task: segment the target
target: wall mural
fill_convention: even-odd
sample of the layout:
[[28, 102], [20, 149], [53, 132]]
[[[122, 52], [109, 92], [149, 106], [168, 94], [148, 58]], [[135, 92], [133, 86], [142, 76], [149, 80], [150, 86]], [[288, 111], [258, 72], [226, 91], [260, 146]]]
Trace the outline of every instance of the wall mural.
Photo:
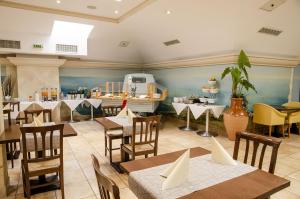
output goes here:
[[[68, 92], [77, 90], [80, 87], [84, 87], [90, 89], [101, 86], [102, 84], [102, 89], [105, 89], [105, 82], [109, 81], [112, 82], [123, 82], [125, 74], [141, 72], [140, 70], [132, 69], [104, 69], [98, 68], [100, 69], [82, 68], [59, 68], [59, 75], [61, 91], [66, 95]], [[77, 111], [84, 115], [90, 115], [90, 108], [83, 106], [78, 106]], [[100, 110], [95, 110], [95, 114], [99, 114]]]
[[[198, 67], [150, 70], [146, 72], [153, 74], [158, 83], [168, 88], [169, 96], [165, 102], [160, 105], [159, 110], [163, 112], [174, 112], [171, 105], [173, 97], [188, 96], [204, 96], [201, 90], [201, 87], [206, 84], [208, 79], [212, 76], [216, 77], [218, 81], [220, 92], [217, 96], [217, 104], [229, 104], [231, 92], [231, 84], [230, 77], [226, 77], [224, 80], [220, 80], [221, 73], [227, 65], [220, 65], [216, 66]], [[259, 66], [253, 66], [249, 71], [249, 77], [259, 93], [250, 92], [247, 96], [249, 102], [248, 109], [251, 110], [252, 105], [257, 102], [261, 102], [269, 104], [281, 104], [288, 101], [290, 77], [292, 68]], [[60, 68], [60, 79], [61, 91], [65, 93], [76, 90], [80, 87], [86, 87], [89, 89], [97, 87], [101, 84], [104, 86], [106, 81], [114, 81], [116, 82], [123, 81], [124, 76], [129, 73], [142, 72], [138, 70], [124, 70], [102, 69], [63, 68]], [[295, 75], [294, 82], [298, 83], [300, 78], [296, 79], [298, 73], [295, 69]]]
[[300, 101], [300, 66], [298, 66], [294, 68], [294, 75], [293, 84], [292, 97], [292, 101]]
[[[165, 112], [173, 111], [171, 105], [173, 97], [188, 96], [194, 95], [195, 96], [204, 96], [205, 94], [201, 92], [201, 87], [207, 83], [208, 79], [212, 76], [216, 77], [219, 85], [220, 91], [217, 95], [217, 104], [224, 104], [228, 105], [229, 103], [231, 92], [231, 81], [228, 76], [223, 80], [221, 80], [221, 74], [227, 65], [217, 65], [219, 66], [196, 67], [152, 70], [148, 73], [152, 73], [158, 83], [168, 88], [169, 92], [169, 97], [164, 103], [160, 105], [159, 110]], [[250, 92], [247, 96], [247, 100], [249, 101], [248, 108], [250, 111], [253, 104], [257, 102], [261, 102], [269, 104], [279, 105], [288, 101], [290, 77], [291, 73], [291, 68], [275, 67], [253, 66], [249, 71], [249, 77], [251, 81], [255, 86], [258, 92], [257, 94], [254, 92]]]

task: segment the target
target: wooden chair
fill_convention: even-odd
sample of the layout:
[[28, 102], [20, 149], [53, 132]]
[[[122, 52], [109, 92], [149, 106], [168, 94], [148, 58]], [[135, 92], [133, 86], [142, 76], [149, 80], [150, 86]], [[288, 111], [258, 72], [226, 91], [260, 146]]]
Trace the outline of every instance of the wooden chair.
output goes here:
[[139, 117], [133, 118], [133, 130], [130, 144], [122, 144], [121, 147], [121, 157], [123, 162], [125, 159], [125, 153], [129, 154], [130, 155], [132, 160], [134, 160], [136, 156], [145, 155], [145, 158], [147, 158], [149, 154], [154, 154], [155, 157], [157, 155], [158, 145], [159, 128], [161, 116], [152, 116], [148, 117]]
[[100, 165], [98, 159], [92, 154], [91, 156], [94, 169], [97, 180], [99, 190], [101, 199], [111, 199], [111, 195], [112, 197], [112, 199], [120, 199], [120, 196], [119, 189], [115, 182], [107, 177], [102, 173], [100, 169]]
[[257, 151], [260, 144], [263, 144], [259, 160], [259, 164], [257, 168], [262, 169], [263, 162], [266, 148], [268, 146], [272, 147], [272, 151], [270, 163], [268, 172], [274, 174], [277, 159], [277, 155], [279, 147], [281, 143], [281, 139], [259, 135], [251, 133], [243, 132], [237, 132], [236, 137], [234, 149], [233, 159], [237, 160], [239, 151], [240, 142], [241, 138], [246, 140], [246, 148], [244, 158], [244, 163], [247, 164], [249, 151], [250, 141], [254, 142], [253, 143], [253, 149], [251, 162], [251, 166], [255, 166]]
[[106, 117], [115, 116], [122, 110], [122, 106], [121, 105], [119, 106], [103, 106], [101, 107], [102, 111], [102, 114]]
[[[59, 124], [57, 125], [46, 126], [40, 127], [20, 127], [22, 134], [22, 146], [23, 158], [21, 162], [21, 166], [23, 181], [24, 195], [29, 199], [30, 199], [31, 195], [31, 190], [40, 187], [47, 186], [51, 184], [56, 184], [60, 185], [61, 193], [64, 199], [64, 185], [63, 162], [63, 132], [64, 124]], [[54, 173], [59, 175], [59, 179], [55, 178], [55, 179], [51, 181], [47, 181], [43, 184], [34, 185], [30, 183], [30, 178], [38, 176], [44, 179], [46, 174]], [[29, 148], [32, 148], [31, 143], [34, 150]], [[59, 143], [55, 142], [58, 140]]]
[[266, 104], [258, 103], [253, 105], [253, 126], [255, 130], [255, 125], [258, 124], [269, 126], [269, 136], [273, 135], [272, 134], [272, 127], [275, 126], [281, 126], [282, 128], [282, 134], [284, 139], [285, 134], [284, 133], [284, 129], [285, 119], [287, 115], [288, 114], [284, 113], [278, 111], [274, 108]]
[[[104, 133], [105, 145], [105, 155], [106, 157], [108, 151], [109, 153], [110, 163], [112, 163], [112, 151], [114, 150], [118, 150], [121, 148], [112, 148], [112, 144], [113, 140], [122, 140], [123, 138], [123, 132], [119, 130], [106, 131], [105, 129]], [[107, 117], [115, 116], [122, 110], [122, 106], [103, 106], [102, 108], [102, 112], [106, 118]]]
[[[44, 122], [52, 122], [52, 110], [50, 109], [41, 109], [39, 110], [26, 110], [24, 111], [25, 117], [25, 123], [28, 123], [33, 121], [33, 117], [36, 116], [37, 116], [42, 113], [43, 114], [43, 118]], [[48, 121], [47, 119], [48, 117]]]

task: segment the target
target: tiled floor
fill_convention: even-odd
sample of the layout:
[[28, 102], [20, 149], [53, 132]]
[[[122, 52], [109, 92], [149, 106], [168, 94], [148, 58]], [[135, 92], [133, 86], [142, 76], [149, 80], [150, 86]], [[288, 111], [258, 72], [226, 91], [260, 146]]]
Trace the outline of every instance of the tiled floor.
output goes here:
[[[93, 169], [91, 163], [90, 154], [93, 153], [100, 159], [102, 171], [115, 181], [118, 185], [120, 189], [122, 199], [135, 199], [134, 194], [129, 190], [127, 182], [127, 176], [124, 174], [118, 174], [115, 170], [111, 168], [108, 162], [108, 158], [104, 156], [104, 141], [103, 130], [101, 126], [95, 122], [89, 121], [71, 124], [78, 132], [78, 136], [74, 137], [64, 138], [64, 161], [65, 183], [65, 193], [66, 199], [88, 199], [99, 198], [99, 194]], [[285, 139], [280, 147], [276, 170], [276, 174], [288, 178], [292, 182], [290, 187], [274, 195], [272, 198], [277, 199], [293, 199], [300, 198], [300, 136], [292, 135], [290, 139]], [[161, 154], [191, 147], [199, 146], [210, 150], [210, 142], [208, 138], [204, 138], [197, 135], [193, 132], [185, 132], [179, 131], [177, 127], [184, 123], [176, 119], [168, 119], [163, 123], [163, 127], [160, 132], [159, 143], [159, 153]], [[14, 169], [9, 169], [10, 181], [12, 192], [7, 199], [15, 198], [19, 199], [23, 198], [23, 193], [22, 180], [20, 174], [20, 161], [17, 161]], [[230, 141], [225, 136], [218, 136], [217, 139], [231, 154], [233, 150], [234, 142]], [[61, 198], [60, 191], [54, 191], [36, 195], [31, 198]], [[211, 122], [210, 126], [213, 130], [217, 130], [219, 134], [224, 134], [222, 128], [214, 128], [218, 125]], [[114, 159], [119, 159], [118, 151], [114, 151]], [[269, 150], [265, 156], [270, 156]], [[267, 168], [267, 161], [263, 165]], [[205, 127], [201, 124], [200, 129]]]

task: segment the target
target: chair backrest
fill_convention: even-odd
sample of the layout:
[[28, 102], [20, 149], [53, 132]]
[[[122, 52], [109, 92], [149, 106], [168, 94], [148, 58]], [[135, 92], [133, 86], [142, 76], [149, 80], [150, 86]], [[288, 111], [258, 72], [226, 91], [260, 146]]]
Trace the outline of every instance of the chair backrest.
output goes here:
[[38, 127], [20, 127], [22, 135], [22, 140], [21, 140], [23, 156], [23, 160], [25, 167], [28, 172], [28, 163], [36, 162], [40, 162], [49, 160], [58, 159], [59, 157], [61, 165], [63, 165], [63, 132], [64, 124], [59, 124], [57, 125], [46, 126]]
[[103, 113], [105, 117], [114, 116], [118, 115], [118, 113], [122, 110], [122, 106], [121, 105], [119, 106], [104, 106], [100, 107], [102, 108], [102, 113]]
[[262, 169], [263, 162], [265, 153], [267, 146], [268, 146], [272, 147], [271, 158], [268, 172], [274, 174], [277, 159], [277, 155], [279, 147], [281, 143], [281, 139], [276, 138], [272, 137], [268, 137], [251, 133], [243, 132], [237, 132], [236, 137], [234, 149], [233, 159], [237, 160], [239, 151], [240, 143], [241, 139], [245, 139], [246, 141], [246, 147], [244, 157], [244, 163], [247, 164], [249, 151], [250, 143], [251, 140], [253, 143], [253, 149], [252, 153], [251, 166], [255, 166], [257, 153], [260, 144], [262, 144], [261, 152], [260, 155], [258, 169]]
[[253, 123], [255, 123], [265, 125], [283, 125], [285, 120], [285, 116], [280, 116], [283, 115], [282, 113], [278, 111], [274, 108], [266, 104], [261, 103], [257, 103], [253, 105]]
[[300, 102], [288, 102], [284, 104], [281, 105], [283, 106], [295, 108], [300, 108]]
[[137, 117], [133, 118], [133, 127], [132, 140], [133, 150], [135, 150], [135, 145], [146, 144], [154, 144], [154, 148], [158, 147], [157, 146], [159, 133], [159, 129], [161, 116], [157, 115], [158, 116], [142, 117]]
[[33, 121], [33, 117], [36, 116], [37, 116], [42, 113], [43, 114], [43, 118], [44, 122], [52, 122], [52, 112], [51, 114], [52, 110], [50, 109], [42, 109], [40, 110], [26, 110], [24, 111], [25, 117], [25, 123], [29, 123]]
[[107, 177], [102, 173], [100, 169], [100, 165], [98, 160], [93, 154], [91, 155], [93, 166], [97, 180], [99, 190], [101, 199], [110, 199], [111, 197], [114, 199], [118, 199], [120, 198], [119, 189], [115, 182]]

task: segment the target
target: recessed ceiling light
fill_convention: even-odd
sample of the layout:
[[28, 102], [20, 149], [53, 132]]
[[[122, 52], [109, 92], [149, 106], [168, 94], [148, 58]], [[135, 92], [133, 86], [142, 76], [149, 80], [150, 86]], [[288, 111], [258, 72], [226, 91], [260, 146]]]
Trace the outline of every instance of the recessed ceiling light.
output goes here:
[[59, 0], [57, 0], [56, 3], [59, 4], [62, 2]]
[[120, 12], [117, 10], [115, 10], [114, 13], [117, 14]]
[[170, 15], [172, 12], [169, 10], [167, 10], [166, 13], [168, 15]]
[[116, 0], [114, 1], [120, 2], [123, 0]]

